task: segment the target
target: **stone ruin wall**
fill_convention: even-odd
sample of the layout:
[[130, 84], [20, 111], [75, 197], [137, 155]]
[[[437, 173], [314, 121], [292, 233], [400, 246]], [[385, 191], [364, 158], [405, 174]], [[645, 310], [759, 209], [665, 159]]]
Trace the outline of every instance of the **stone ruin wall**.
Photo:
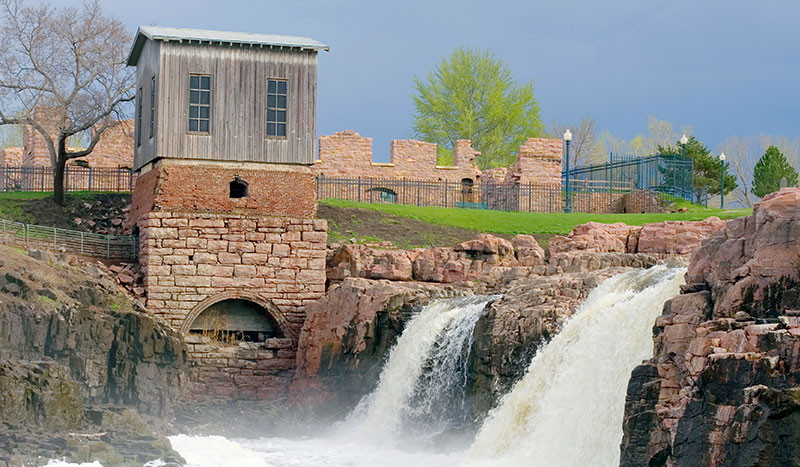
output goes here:
[[[298, 333], [305, 318], [304, 306], [324, 296], [327, 222], [316, 218], [315, 179], [306, 167], [283, 168], [274, 166], [209, 163], [199, 166], [184, 162], [165, 160], [138, 177], [129, 222], [139, 228], [140, 258], [148, 311], [163, 319], [174, 328], [186, 332], [196, 317], [210, 305], [224, 299], [245, 299], [277, 312], [272, 314], [286, 335], [259, 343], [218, 344], [201, 335], [187, 335], [188, 355], [198, 365], [191, 378], [192, 392], [197, 399], [216, 396], [267, 399], [273, 399], [286, 394], [294, 367]], [[240, 199], [228, 198], [228, 183], [237, 176], [248, 182], [248, 196]]]
[[[379, 189], [388, 189], [395, 193], [397, 202], [451, 207], [466, 203], [481, 203], [496, 209], [519, 209], [546, 212], [560, 210], [561, 164], [561, 140], [531, 137], [521, 147], [515, 163], [508, 168], [496, 168], [480, 171], [474, 160], [480, 153], [474, 150], [469, 140], [459, 140], [454, 143], [454, 166], [440, 166], [436, 164], [436, 144], [412, 140], [392, 140], [390, 148], [391, 161], [387, 163], [373, 162], [372, 138], [364, 137], [350, 129], [319, 138], [319, 157], [311, 169], [316, 176], [351, 179], [355, 184], [331, 186], [325, 185], [322, 195], [359, 201], [382, 202]], [[527, 185], [527, 191], [514, 188], [515, 183]], [[472, 180], [472, 188], [461, 184], [464, 179]]]
[[[77, 161], [84, 160], [88, 167], [115, 167], [133, 168], [134, 140], [133, 136], [134, 124], [134, 119], [118, 121], [104, 131], [90, 156], [69, 161], [69, 165], [77, 165]], [[0, 165], [19, 166], [33, 166], [48, 167], [52, 166], [50, 154], [46, 140], [37, 130], [30, 126], [23, 126], [23, 147], [13, 147], [5, 148], [0, 156]], [[41, 107], [35, 110], [35, 118], [51, 135], [55, 135], [55, 130], [59, 122], [57, 116], [49, 108]]]
[[336, 178], [358, 178], [428, 180], [445, 180], [459, 182], [465, 178], [478, 179], [481, 173], [474, 161], [478, 152], [473, 150], [468, 140], [459, 140], [456, 144], [454, 155], [455, 166], [437, 166], [437, 144], [414, 140], [392, 140], [390, 147], [390, 163], [373, 162], [372, 138], [361, 136], [353, 130], [346, 130], [319, 137], [319, 155], [312, 168], [315, 175]]

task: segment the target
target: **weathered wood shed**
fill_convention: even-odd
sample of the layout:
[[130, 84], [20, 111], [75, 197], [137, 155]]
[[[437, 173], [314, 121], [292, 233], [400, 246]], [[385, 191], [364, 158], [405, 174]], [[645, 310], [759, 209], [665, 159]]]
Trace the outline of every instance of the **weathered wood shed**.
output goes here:
[[301, 37], [147, 26], [138, 30], [127, 64], [137, 67], [136, 126], [134, 168], [138, 170], [157, 159], [172, 158], [212, 161], [261, 162], [287, 164], [312, 164], [315, 158], [315, 124], [318, 51], [330, 49], [326, 45], [309, 38]]

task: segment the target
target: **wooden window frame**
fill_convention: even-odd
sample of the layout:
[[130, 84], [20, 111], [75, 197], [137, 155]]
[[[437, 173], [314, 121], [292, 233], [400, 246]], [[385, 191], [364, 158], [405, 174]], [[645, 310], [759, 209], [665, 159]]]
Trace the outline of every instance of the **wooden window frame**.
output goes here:
[[[187, 123], [187, 134], [204, 136], [208, 136], [211, 134], [212, 126], [212, 107], [213, 97], [212, 88], [213, 76], [209, 73], [199, 73], [191, 72], [188, 74], [187, 87], [188, 91], [187, 96], [188, 99], [186, 125]], [[191, 86], [191, 79], [193, 76], [209, 78], [209, 89], [207, 90], [209, 94], [209, 100], [208, 104], [191, 104], [191, 93], [193, 89]], [[199, 131], [199, 123], [197, 131], [189, 129], [189, 124], [192, 119], [190, 110], [192, 106], [203, 107], [208, 107], [208, 131]], [[197, 88], [198, 91], [206, 91], [201, 88]], [[199, 121], [202, 119], [199, 116], [195, 119]]]
[[156, 85], [156, 78], [154, 74], [151, 79], [150, 106], [149, 124], [150, 128], [150, 138], [153, 139], [155, 132], [155, 115]]
[[137, 147], [140, 147], [142, 144], [142, 121], [143, 105], [142, 101], [143, 95], [143, 87], [138, 88], [136, 109], [137, 109], [136, 133]]
[[[271, 77], [266, 79], [266, 90], [265, 115], [264, 134], [266, 139], [286, 140], [288, 139], [289, 129], [289, 102], [288, 97], [289, 93], [288, 82], [288, 78], [282, 77]], [[286, 91], [285, 95], [286, 99], [286, 108], [276, 107], [269, 107], [269, 96], [270, 98], [269, 85], [270, 81], [281, 82], [286, 83]], [[269, 123], [278, 124], [282, 123], [285, 127], [285, 135], [271, 135], [267, 133]], [[279, 111], [283, 110], [286, 114], [286, 119], [284, 122], [272, 121], [269, 120], [269, 110]], [[276, 89], [274, 95], [279, 96]]]

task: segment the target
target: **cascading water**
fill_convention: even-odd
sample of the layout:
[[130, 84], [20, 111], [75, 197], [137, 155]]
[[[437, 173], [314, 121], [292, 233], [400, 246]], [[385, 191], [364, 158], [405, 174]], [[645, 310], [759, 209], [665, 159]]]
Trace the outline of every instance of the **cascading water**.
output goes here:
[[607, 280], [592, 292], [576, 314], [551, 341], [539, 351], [532, 361], [526, 374], [502, 400], [483, 425], [467, 455], [469, 465], [538, 466], [605, 466], [618, 465], [626, 388], [632, 369], [643, 360], [652, 356], [651, 332], [654, 320], [662, 310], [664, 302], [678, 293], [685, 270], [657, 266], [647, 270], [637, 270], [621, 274]]
[[684, 270], [658, 267], [624, 273], [606, 280], [593, 291], [574, 316], [552, 340], [538, 351], [524, 376], [487, 419], [465, 456], [462, 450], [433, 450], [430, 445], [442, 439], [436, 435], [464, 424], [467, 364], [474, 326], [492, 297], [473, 297], [436, 301], [410, 321], [390, 353], [375, 390], [361, 401], [340, 428], [336, 435], [294, 439], [270, 438], [231, 440], [221, 437], [171, 436], [174, 448], [186, 457], [189, 467], [225, 467], [236, 464], [245, 467], [343, 467], [357, 465], [400, 467], [411, 465], [447, 467], [465, 464], [473, 466], [605, 466], [618, 464], [625, 393], [631, 370], [652, 354], [651, 328], [665, 301], [679, 292]]
[[486, 306], [495, 297], [487, 296], [475, 296], [435, 301], [410, 321], [394, 346], [382, 371], [376, 389], [362, 400], [349, 416], [345, 424], [350, 432], [355, 429], [360, 439], [379, 440], [395, 440], [398, 435], [407, 435], [418, 440], [428, 439], [450, 428], [457, 427], [465, 422], [465, 394], [468, 356], [475, 324]]

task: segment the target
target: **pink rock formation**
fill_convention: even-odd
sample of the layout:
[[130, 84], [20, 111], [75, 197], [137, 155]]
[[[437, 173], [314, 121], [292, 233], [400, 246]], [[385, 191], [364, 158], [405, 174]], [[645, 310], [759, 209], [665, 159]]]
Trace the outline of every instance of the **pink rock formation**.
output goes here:
[[692, 256], [682, 294], [667, 302], [654, 327], [654, 357], [633, 371], [627, 393], [621, 466], [656, 465], [795, 465], [800, 454], [797, 425], [800, 418], [800, 314], [797, 310], [800, 282], [800, 188], [787, 188], [766, 197], [755, 207], [753, 215], [728, 222], [723, 232], [705, 240]]

